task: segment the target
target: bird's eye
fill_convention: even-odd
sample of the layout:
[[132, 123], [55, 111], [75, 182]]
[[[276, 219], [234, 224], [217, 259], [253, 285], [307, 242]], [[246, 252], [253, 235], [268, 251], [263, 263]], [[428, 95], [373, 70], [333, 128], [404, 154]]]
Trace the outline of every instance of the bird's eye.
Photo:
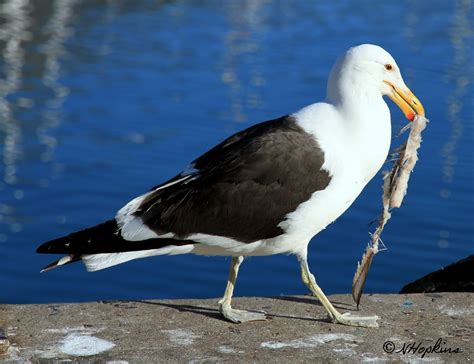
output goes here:
[[391, 71], [393, 68], [394, 67], [390, 64], [385, 64], [384, 66], [386, 70]]

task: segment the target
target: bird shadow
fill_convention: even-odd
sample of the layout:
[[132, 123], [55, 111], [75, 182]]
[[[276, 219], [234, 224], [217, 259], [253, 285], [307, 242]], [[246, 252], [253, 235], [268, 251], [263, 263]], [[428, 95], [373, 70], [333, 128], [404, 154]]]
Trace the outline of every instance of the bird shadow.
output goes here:
[[[226, 322], [230, 322], [223, 317], [219, 310], [207, 307], [191, 305], [187, 305], [168, 303], [140, 300], [129, 301], [131, 302], [159, 306], [174, 309], [180, 312], [188, 312], [208, 317], [220, 321]], [[329, 323], [333, 322], [328, 318], [318, 318], [288, 315], [277, 314], [265, 312], [267, 319], [271, 320], [274, 318], [281, 318], [298, 320], [316, 322]], [[301, 299], [290, 297], [282, 297], [273, 297], [271, 298], [297, 302], [309, 303], [321, 305], [318, 301], [307, 299]], [[251, 312], [253, 311], [258, 312], [263, 312], [256, 310], [248, 310]]]
[[156, 302], [141, 300], [133, 301], [133, 302], [142, 304], [146, 304], [164, 307], [174, 309], [180, 312], [188, 312], [205, 316], [210, 318], [217, 319], [221, 321], [226, 321], [218, 310], [206, 307], [189, 305], [174, 304], [170, 303]]
[[[321, 302], [315, 297], [313, 296], [304, 297], [288, 296], [277, 296], [271, 298], [285, 301], [302, 303], [312, 305], [322, 306]], [[346, 303], [342, 302], [331, 301], [331, 302], [335, 308], [340, 309], [352, 311], [358, 311], [358, 309], [351, 304]]]

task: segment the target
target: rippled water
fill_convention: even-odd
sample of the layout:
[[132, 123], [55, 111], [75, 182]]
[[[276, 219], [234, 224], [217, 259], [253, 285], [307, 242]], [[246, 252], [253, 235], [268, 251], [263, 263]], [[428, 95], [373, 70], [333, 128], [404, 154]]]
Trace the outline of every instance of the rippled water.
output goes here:
[[[228, 259], [191, 256], [160, 257], [136, 261], [92, 274], [77, 263], [42, 275], [38, 270], [55, 257], [34, 254], [38, 243], [108, 219], [128, 200], [179, 172], [187, 163], [230, 134], [259, 121], [281, 116], [324, 97], [327, 73], [336, 57], [350, 46], [367, 42], [381, 44], [397, 58], [408, 84], [424, 103], [430, 122], [404, 206], [395, 212], [382, 237], [389, 249], [376, 257], [366, 285], [366, 292], [396, 292], [409, 281], [473, 253], [473, 172], [474, 168], [473, 125], [472, 1], [403, 1], [376, 3], [369, 1], [316, 2], [308, 1], [66, 1], [9, 0], [0, 2], [0, 302], [47, 302], [136, 298], [216, 297], [222, 294], [227, 276]], [[322, 287], [328, 293], [349, 292], [356, 263], [368, 241], [369, 223], [376, 219], [380, 209], [381, 176], [375, 178], [348, 212], [310, 244], [309, 261]], [[249, 259], [242, 265], [236, 295], [271, 295], [305, 293], [294, 256], [275, 256]], [[391, 104], [394, 131], [405, 123], [401, 112]]]

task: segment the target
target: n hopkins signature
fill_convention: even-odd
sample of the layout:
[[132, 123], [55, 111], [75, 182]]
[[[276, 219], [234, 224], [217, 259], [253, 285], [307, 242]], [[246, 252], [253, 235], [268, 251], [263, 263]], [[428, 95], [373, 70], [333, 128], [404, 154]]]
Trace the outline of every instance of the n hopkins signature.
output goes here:
[[458, 353], [462, 352], [462, 349], [458, 347], [454, 348], [447, 346], [446, 341], [439, 337], [436, 342], [432, 345], [424, 345], [420, 342], [403, 343], [402, 347], [397, 348], [395, 344], [391, 341], [386, 341], [383, 345], [383, 349], [385, 352], [390, 354], [395, 353], [400, 353], [404, 355], [409, 354], [417, 354], [424, 358], [426, 354], [435, 353], [443, 354], [448, 353]]

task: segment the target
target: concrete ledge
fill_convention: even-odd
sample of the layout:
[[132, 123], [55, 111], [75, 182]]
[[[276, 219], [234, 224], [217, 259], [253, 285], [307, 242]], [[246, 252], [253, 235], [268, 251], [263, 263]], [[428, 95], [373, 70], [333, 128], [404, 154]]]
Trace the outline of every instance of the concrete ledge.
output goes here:
[[[329, 323], [321, 305], [311, 296], [260, 298], [235, 298], [233, 307], [268, 311], [271, 320], [237, 325], [222, 320], [218, 314], [216, 300], [177, 300], [98, 302], [73, 304], [17, 305], [0, 305], [0, 354], [0, 361], [13, 362], [103, 362], [107, 363], [204, 362], [305, 362], [416, 361], [424, 357], [424, 361], [468, 363], [474, 356], [474, 293], [437, 293], [433, 294], [391, 295], [364, 295], [361, 304], [361, 314], [376, 314], [381, 317], [379, 329], [354, 328]], [[341, 312], [355, 311], [350, 295], [334, 295], [329, 298]], [[386, 353], [394, 348], [394, 353]]]

